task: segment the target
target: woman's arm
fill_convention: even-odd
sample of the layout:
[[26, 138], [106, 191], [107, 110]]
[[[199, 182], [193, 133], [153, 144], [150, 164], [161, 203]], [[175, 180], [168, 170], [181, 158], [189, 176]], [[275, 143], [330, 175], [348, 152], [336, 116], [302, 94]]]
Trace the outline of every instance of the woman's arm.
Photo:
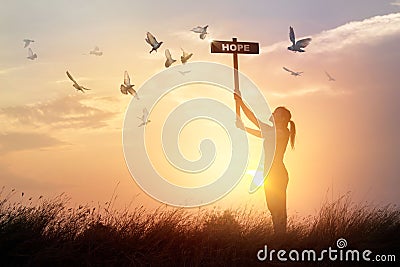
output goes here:
[[251, 128], [245, 127], [241, 119], [238, 119], [236, 122], [236, 126], [241, 129], [245, 130], [246, 132], [251, 134], [257, 137], [262, 138], [262, 135], [260, 130], [253, 129]]
[[238, 94], [234, 93], [234, 97], [235, 101], [237, 101], [241, 107], [243, 111], [249, 120], [253, 122], [259, 129], [260, 127], [259, 123], [258, 121], [254, 114], [244, 103], [242, 99]]
[[246, 127], [245, 126], [245, 131], [257, 137], [262, 138], [262, 136], [261, 131]]

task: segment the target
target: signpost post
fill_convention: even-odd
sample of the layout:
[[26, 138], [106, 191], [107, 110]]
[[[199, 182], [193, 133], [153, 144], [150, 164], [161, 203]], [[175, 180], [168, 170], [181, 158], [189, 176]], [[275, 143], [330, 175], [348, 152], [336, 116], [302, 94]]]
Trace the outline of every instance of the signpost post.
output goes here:
[[[234, 92], [240, 95], [239, 83], [238, 66], [238, 54], [259, 54], [259, 43], [249, 42], [237, 42], [237, 38], [232, 38], [232, 41], [213, 41], [211, 44], [211, 53], [229, 53], [233, 54], [234, 78]], [[240, 106], [236, 102], [236, 115], [237, 113], [240, 119]]]

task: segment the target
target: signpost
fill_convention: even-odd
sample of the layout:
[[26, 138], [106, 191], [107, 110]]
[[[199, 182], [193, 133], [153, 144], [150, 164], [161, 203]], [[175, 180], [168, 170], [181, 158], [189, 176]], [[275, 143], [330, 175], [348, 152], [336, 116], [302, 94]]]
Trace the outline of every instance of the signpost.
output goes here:
[[[233, 54], [234, 76], [234, 92], [240, 95], [239, 83], [238, 66], [238, 54], [259, 54], [259, 43], [249, 42], [237, 42], [237, 38], [232, 38], [232, 41], [213, 41], [211, 44], [211, 53], [229, 53]], [[236, 102], [236, 114], [240, 117], [240, 106]]]

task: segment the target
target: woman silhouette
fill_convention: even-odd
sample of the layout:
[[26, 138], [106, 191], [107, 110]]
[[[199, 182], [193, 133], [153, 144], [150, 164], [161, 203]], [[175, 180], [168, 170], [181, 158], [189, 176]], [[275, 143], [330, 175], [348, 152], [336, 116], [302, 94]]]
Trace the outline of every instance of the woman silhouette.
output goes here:
[[[272, 217], [272, 220], [275, 234], [285, 233], [286, 231], [287, 220], [286, 203], [286, 190], [288, 182], [288, 173], [284, 164], [283, 159], [289, 139], [293, 150], [294, 146], [296, 132], [295, 123], [291, 120], [291, 114], [289, 110], [284, 107], [277, 107], [273, 113], [270, 119], [274, 124], [275, 128], [275, 140], [276, 138], [275, 152], [272, 164], [264, 184], [267, 205]], [[247, 118], [255, 124], [259, 130], [249, 128], [244, 126], [242, 121], [239, 118], [236, 123], [237, 127], [242, 129], [251, 134], [264, 139], [264, 153], [267, 154], [266, 147], [266, 137], [269, 131], [274, 130], [271, 126], [258, 120], [253, 113], [244, 103], [242, 99], [238, 94], [234, 94], [234, 98], [236, 102], [242, 109]], [[266, 168], [268, 164], [264, 164], [264, 177], [267, 171]], [[288, 123], [291, 127], [288, 129]]]

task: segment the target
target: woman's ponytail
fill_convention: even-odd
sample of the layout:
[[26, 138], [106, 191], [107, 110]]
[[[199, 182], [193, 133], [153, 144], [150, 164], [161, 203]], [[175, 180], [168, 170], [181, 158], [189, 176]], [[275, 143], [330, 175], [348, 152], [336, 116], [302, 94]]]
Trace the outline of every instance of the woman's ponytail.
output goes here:
[[289, 136], [290, 138], [291, 148], [294, 149], [295, 139], [296, 134], [296, 130], [295, 123], [291, 120], [289, 121], [290, 127], [289, 132], [290, 130], [290, 136]]
[[292, 150], [293, 148], [294, 150], [295, 139], [296, 133], [296, 129], [295, 124], [291, 119], [291, 115], [290, 111], [286, 108], [282, 106], [275, 108], [274, 114], [279, 112], [279, 113], [283, 114], [285, 123], [288, 121], [289, 123], [289, 136]]

